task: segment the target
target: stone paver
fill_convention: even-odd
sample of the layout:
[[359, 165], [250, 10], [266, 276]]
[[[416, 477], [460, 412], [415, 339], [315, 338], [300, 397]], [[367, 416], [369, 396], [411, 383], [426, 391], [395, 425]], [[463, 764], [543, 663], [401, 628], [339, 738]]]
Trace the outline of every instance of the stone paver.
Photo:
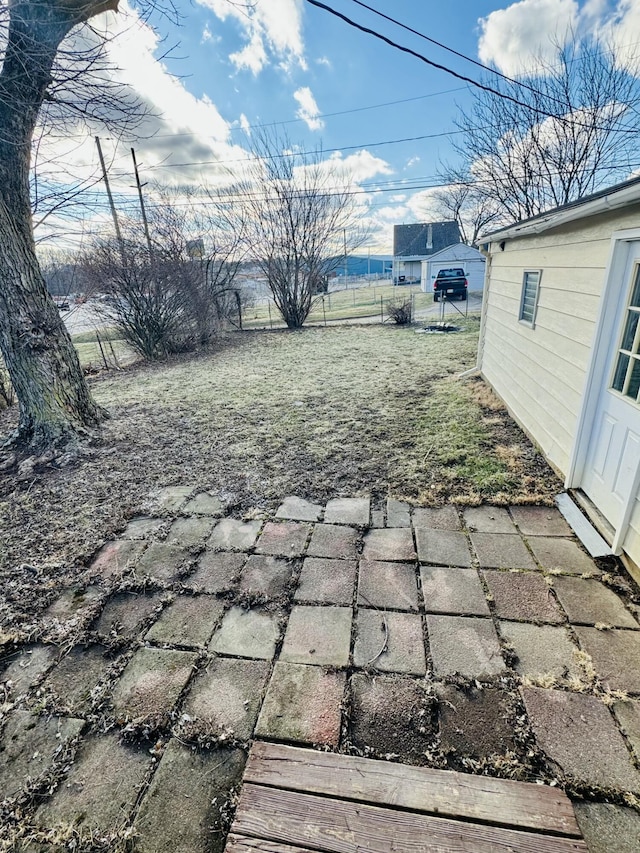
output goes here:
[[221, 627], [216, 631], [209, 646], [210, 650], [218, 653], [243, 657], [269, 660], [274, 657], [277, 641], [280, 635], [279, 618], [278, 614], [254, 608], [248, 610], [238, 607], [232, 607], [225, 615]]
[[543, 576], [538, 573], [503, 572], [486, 570], [483, 574], [493, 597], [496, 614], [500, 619], [531, 621], [558, 624], [564, 622], [564, 617], [553, 597], [550, 587]]
[[435, 674], [441, 677], [458, 673], [469, 678], [482, 678], [498, 674], [504, 671], [505, 665], [500, 652], [499, 642], [492, 621], [485, 619], [454, 616], [427, 615], [428, 636]]
[[497, 688], [480, 688], [472, 687], [464, 690], [453, 685], [437, 684], [436, 693], [439, 700], [439, 729], [442, 749], [448, 753], [454, 753], [461, 757], [484, 758], [494, 755], [502, 755], [509, 751], [515, 750], [514, 731], [510, 699], [507, 693]]
[[294, 496], [287, 496], [283, 501], [276, 513], [276, 517], [289, 520], [315, 522], [319, 520], [322, 512], [322, 506], [308, 501], [308, 500]]
[[183, 581], [190, 587], [208, 593], [218, 593], [230, 589], [238, 579], [242, 568], [247, 558], [244, 553], [218, 552], [207, 550], [199, 557], [196, 571]]
[[369, 530], [364, 537], [364, 544], [363, 557], [368, 560], [397, 561], [408, 561], [415, 560], [416, 555], [410, 528], [394, 528]]
[[370, 507], [370, 502], [369, 498], [337, 498], [329, 501], [326, 506], [324, 519], [325, 523], [334, 524], [342, 524], [363, 527], [369, 525]]
[[53, 669], [46, 679], [43, 686], [54, 694], [58, 704], [75, 713], [88, 711], [91, 706], [91, 694], [95, 687], [105, 679], [108, 668], [114, 662], [105, 656], [106, 649], [102, 645], [95, 644], [87, 647], [79, 646], [72, 649]]
[[189, 693], [183, 709], [184, 713], [197, 720], [210, 722], [216, 730], [223, 732], [230, 729], [238, 740], [248, 740], [251, 736], [257, 719], [263, 692], [269, 672], [270, 665], [268, 661], [218, 657], [208, 665], [206, 670], [197, 676]]
[[137, 516], [130, 519], [123, 533], [121, 534], [123, 539], [142, 540], [150, 538], [157, 534], [160, 528], [164, 523], [162, 519], [144, 516]]
[[616, 594], [597, 580], [585, 579], [574, 577], [556, 577], [554, 581], [554, 589], [571, 622], [592, 625], [602, 623], [610, 626], [634, 629], [639, 629], [640, 627]]
[[598, 786], [607, 786], [635, 792], [640, 791], [640, 772], [633, 766], [630, 755], [608, 709], [599, 699], [591, 695], [538, 688], [523, 688], [522, 692], [528, 715], [538, 743], [547, 756], [567, 774], [583, 784]]
[[162, 593], [145, 594], [128, 592], [114, 594], [107, 602], [93, 628], [96, 633], [104, 637], [132, 639], [141, 633], [146, 624], [150, 622], [161, 607]]
[[302, 555], [311, 528], [309, 524], [294, 522], [267, 522], [264, 527], [256, 546], [256, 552], [292, 558]]
[[39, 717], [27, 711], [18, 710], [9, 715], [0, 740], [0, 800], [15, 795], [30, 779], [35, 780], [50, 769], [62, 744], [79, 736], [86, 722], [81, 719], [45, 716]]
[[496, 533], [515, 534], [517, 530], [506, 509], [499, 507], [483, 505], [478, 507], [467, 508], [463, 511], [463, 515], [466, 525], [470, 531], [489, 533]]
[[10, 684], [11, 696], [13, 701], [27, 693], [30, 689], [47, 671], [58, 657], [59, 651], [56, 646], [42, 645], [32, 645], [24, 648], [17, 653], [10, 656], [8, 665], [0, 675], [0, 683]]
[[241, 590], [252, 594], [263, 595], [270, 598], [276, 598], [285, 594], [289, 586], [292, 577], [293, 569], [291, 564], [288, 560], [268, 555], [255, 554], [250, 556], [242, 572], [239, 585]]
[[422, 528], [416, 527], [415, 531], [419, 561], [444, 566], [450, 566], [469, 567], [472, 563], [466, 534], [459, 532], [446, 530]]
[[426, 675], [426, 664], [421, 617], [417, 614], [388, 612], [383, 615], [380, 611], [360, 609], [357, 615], [356, 636], [354, 652], [354, 663], [356, 667], [368, 667], [385, 672], [394, 672], [418, 675]]
[[344, 672], [327, 671], [320, 667], [278, 661], [275, 666], [255, 732], [257, 737], [272, 738], [301, 743], [337, 746], [339, 741], [341, 720], [341, 706], [343, 698], [346, 676]]
[[385, 518], [383, 510], [371, 510], [371, 522], [370, 524], [371, 528], [384, 528], [385, 524]]
[[220, 516], [223, 512], [224, 508], [224, 504], [217, 496], [207, 492], [202, 492], [194, 496], [184, 507], [182, 512], [188, 515], [215, 516]]
[[240, 782], [246, 758], [240, 749], [217, 749], [197, 752], [172, 738], [166, 749], [135, 820], [136, 850], [140, 853], [222, 853], [225, 842], [222, 815], [228, 804], [230, 789]]
[[557, 509], [553, 508], [537, 506], [514, 506], [510, 507], [512, 517], [524, 536], [557, 536], [568, 537], [572, 535], [572, 531], [562, 515]]
[[576, 657], [577, 647], [571, 640], [567, 631], [564, 627], [500, 621], [500, 630], [505, 642], [512, 647], [517, 659], [513, 666], [520, 675], [544, 681], [551, 679], [561, 681], [569, 677], [581, 678], [582, 672]]
[[36, 822], [45, 827], [74, 825], [77, 829], [97, 829], [103, 831], [113, 831], [123, 827], [126, 823], [147, 775], [152, 761], [147, 745], [133, 746], [120, 744], [118, 734], [111, 733], [92, 737], [86, 740], [71, 766], [66, 781], [57, 788], [53, 797], [39, 808], [36, 814]]
[[355, 529], [347, 526], [323, 524], [315, 526], [310, 543], [306, 553], [311, 556], [339, 559], [354, 559], [356, 555], [356, 544], [360, 533]]
[[458, 531], [461, 530], [461, 525], [460, 518], [456, 509], [450, 505], [437, 508], [418, 508], [413, 510], [413, 524], [415, 528], [423, 528]]
[[105, 597], [105, 592], [100, 586], [89, 586], [85, 588], [74, 588], [68, 589], [45, 610], [45, 617], [62, 622], [68, 622], [72, 621], [77, 624], [86, 620], [97, 608]]
[[481, 567], [490, 568], [509, 568], [535, 570], [537, 567], [520, 536], [516, 534], [472, 533], [471, 540], [477, 554]]
[[640, 660], [640, 632], [621, 630], [601, 631], [595, 628], [576, 626], [575, 630], [582, 648], [591, 656], [597, 674], [612, 689], [640, 693], [640, 668], [637, 664]]
[[211, 517], [193, 517], [191, 518], [180, 518], [173, 522], [167, 535], [167, 543], [189, 548], [196, 547], [203, 544], [206, 539], [210, 536], [215, 523], [215, 519]]
[[180, 595], [164, 611], [146, 634], [145, 640], [163, 644], [170, 644], [195, 647], [204, 647], [212, 636], [214, 629], [222, 614], [224, 606], [223, 602], [206, 595], [193, 596], [189, 595]]
[[420, 571], [422, 586], [422, 592], [426, 611], [432, 613], [441, 613], [489, 616], [490, 612], [482, 585], [475, 569], [469, 569], [445, 567], [433, 567], [421, 566]]
[[209, 548], [220, 551], [246, 551], [253, 547], [259, 534], [262, 522], [257, 520], [245, 522], [231, 518], [225, 518], [217, 523], [207, 544]]
[[185, 651], [164, 650], [147, 647], [139, 649], [128, 664], [116, 685], [112, 697], [112, 704], [116, 715], [134, 718], [159, 718], [169, 715], [192, 674], [197, 654]]
[[353, 598], [356, 570], [356, 560], [336, 560], [308, 557], [304, 561], [299, 580], [299, 584], [294, 596], [296, 601], [305, 601], [341, 605], [351, 605]]
[[558, 570], [568, 574], [590, 574], [597, 575], [601, 574], [595, 563], [578, 545], [575, 541], [567, 539], [548, 537], [532, 537], [529, 542], [531, 548], [537, 560], [545, 571]]
[[315, 607], [298, 605], [293, 608], [288, 623], [279, 660], [292, 663], [339, 666], [347, 666], [349, 658], [352, 613], [351, 608], [341, 607]]
[[413, 564], [361, 559], [360, 564], [358, 586], [358, 604], [365, 607], [377, 607], [383, 609], [392, 609], [418, 611], [418, 599], [417, 582], [415, 568]]
[[136, 567], [136, 574], [141, 577], [152, 578], [159, 581], [170, 583], [177, 579], [185, 570], [191, 560], [191, 556], [188, 550], [178, 545], [164, 542], [152, 542]]
[[107, 578], [124, 573], [134, 565], [144, 551], [147, 546], [146, 541], [122, 539], [108, 542], [104, 545], [90, 566], [92, 574]]
[[177, 512], [185, 503], [187, 499], [194, 491], [193, 487], [174, 486], [172, 487], [166, 487], [159, 490], [152, 496], [151, 503], [160, 510], [170, 513]]
[[577, 801], [573, 804], [579, 826], [590, 853], [636, 853], [640, 848], [640, 815], [633, 809], [607, 803]]
[[640, 701], [636, 700], [628, 700], [624, 701], [616, 701], [613, 707], [614, 713], [619, 723], [631, 746], [637, 761], [640, 761]]
[[406, 503], [388, 497], [386, 506], [387, 518], [387, 527], [392, 528], [401, 528], [410, 526], [410, 506]]

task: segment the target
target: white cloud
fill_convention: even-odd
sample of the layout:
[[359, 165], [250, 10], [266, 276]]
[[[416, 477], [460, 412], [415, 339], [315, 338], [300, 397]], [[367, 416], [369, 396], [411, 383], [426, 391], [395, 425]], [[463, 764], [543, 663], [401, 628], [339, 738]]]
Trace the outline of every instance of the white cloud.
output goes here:
[[341, 161], [345, 173], [353, 183], [357, 183], [374, 178], [377, 175], [385, 175], [392, 174], [393, 170], [386, 161], [373, 155], [366, 148], [345, 157], [340, 153], [334, 153], [331, 157], [329, 162]]
[[302, 87], [293, 93], [294, 98], [299, 105], [296, 115], [307, 124], [308, 128], [313, 131], [320, 130], [324, 127], [324, 123], [320, 117], [320, 110], [309, 87]]
[[245, 114], [241, 113], [239, 121], [240, 128], [246, 133], [244, 134], [250, 135], [251, 131], [251, 126], [249, 121]]
[[640, 0], [620, 0], [615, 10], [608, 18], [602, 17], [598, 28], [600, 37], [604, 44], [615, 49], [619, 62], [631, 68], [637, 75], [640, 70], [640, 53], [639, 49], [640, 35]]
[[320, 57], [315, 60], [316, 64], [330, 68], [332, 68], [333, 67], [331, 61], [325, 56], [321, 56], [323, 57]]
[[213, 36], [208, 24], [208, 22], [204, 27], [201, 38], [201, 43], [205, 43], [213, 40]]
[[256, 31], [253, 34], [249, 43], [244, 46], [240, 51], [230, 54], [229, 58], [239, 71], [243, 69], [250, 70], [256, 77], [267, 62], [267, 54], [265, 48], [263, 39], [260, 33]]
[[408, 159], [406, 163], [405, 168], [410, 168], [419, 163], [421, 159], [420, 157], [416, 155]]

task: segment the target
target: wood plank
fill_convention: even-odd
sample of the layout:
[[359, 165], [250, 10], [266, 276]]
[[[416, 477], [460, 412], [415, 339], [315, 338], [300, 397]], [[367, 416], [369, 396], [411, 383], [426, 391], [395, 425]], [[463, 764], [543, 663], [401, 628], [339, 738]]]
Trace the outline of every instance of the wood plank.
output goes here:
[[565, 794], [556, 788], [441, 770], [435, 770], [262, 742], [255, 742], [251, 750], [244, 777], [245, 782], [274, 786], [378, 804], [384, 804], [427, 813], [438, 814], [581, 837], [571, 802]]
[[233, 833], [229, 836], [223, 853], [251, 853], [251, 851], [259, 851], [259, 853], [320, 853], [308, 847], [303, 848], [296, 846], [292, 846], [270, 840], [253, 838], [237, 835]]
[[388, 853], [393, 850], [409, 853], [589, 853], [586, 844], [580, 840], [448, 819], [358, 803], [341, 801], [308, 794], [244, 783], [233, 827], [234, 833], [294, 845], [304, 846], [325, 853]]

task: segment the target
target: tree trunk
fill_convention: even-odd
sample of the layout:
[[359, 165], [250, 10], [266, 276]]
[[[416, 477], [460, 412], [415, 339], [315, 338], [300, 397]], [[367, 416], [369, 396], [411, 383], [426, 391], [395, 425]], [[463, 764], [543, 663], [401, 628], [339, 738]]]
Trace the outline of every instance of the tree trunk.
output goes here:
[[78, 0], [15, 0], [10, 7], [10, 26], [4, 61], [0, 75], [0, 346], [20, 407], [18, 440], [36, 451], [65, 443], [87, 427], [97, 424], [104, 414], [92, 399], [70, 337], [48, 292], [35, 253], [28, 181], [32, 137], [38, 114], [51, 79], [51, 70], [60, 42], [76, 24], [107, 8], [115, 8], [118, 2], [95, 3]]

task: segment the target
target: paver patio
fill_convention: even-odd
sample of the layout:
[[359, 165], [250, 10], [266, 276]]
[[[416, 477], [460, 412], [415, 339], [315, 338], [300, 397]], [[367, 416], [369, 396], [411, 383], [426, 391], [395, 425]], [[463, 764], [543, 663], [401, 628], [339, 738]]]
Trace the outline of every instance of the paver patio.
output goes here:
[[[42, 832], [74, 824], [80, 834], [93, 828], [115, 843], [131, 833], [139, 853], [223, 851], [230, 802], [251, 743], [258, 738], [421, 765], [560, 783], [575, 798], [587, 797], [578, 810], [579, 823], [592, 852], [638, 853], [640, 815], [622, 803], [640, 792], [640, 628], [632, 602], [618, 593], [611, 564], [603, 580], [601, 568], [586, 554], [556, 510], [545, 507], [416, 508], [392, 499], [378, 505], [363, 497], [335, 498], [324, 507], [297, 496], [285, 496], [275, 514], [234, 517], [216, 494], [172, 487], [155, 495], [158, 516], [136, 516], [118, 538], [104, 545], [88, 568], [85, 588], [64, 590], [44, 613], [42, 634], [0, 660], [0, 685], [5, 721], [0, 737], [0, 794], [18, 801], [36, 841]], [[55, 638], [64, 625], [73, 625], [74, 645], [56, 645]], [[618, 847], [603, 847], [598, 839], [610, 832]]]

